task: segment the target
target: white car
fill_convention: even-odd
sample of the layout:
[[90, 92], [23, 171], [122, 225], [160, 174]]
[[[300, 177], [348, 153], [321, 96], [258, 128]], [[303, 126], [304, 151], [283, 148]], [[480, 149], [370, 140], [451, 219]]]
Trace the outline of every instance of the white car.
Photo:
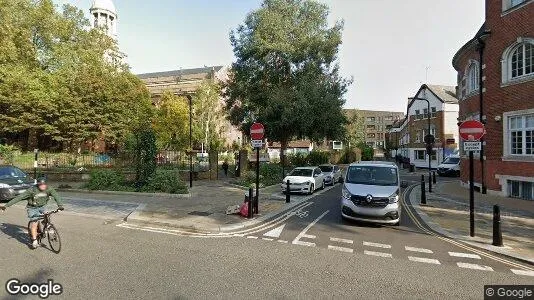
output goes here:
[[438, 175], [443, 176], [460, 176], [460, 156], [458, 155], [451, 155], [444, 160], [442, 164], [440, 164], [437, 168]]
[[299, 167], [292, 170], [283, 180], [281, 184], [281, 188], [283, 193], [287, 193], [287, 182], [289, 179], [290, 185], [290, 192], [297, 192], [305, 194], [312, 194], [315, 190], [320, 189], [324, 189], [325, 185], [325, 179], [323, 173], [319, 167]]

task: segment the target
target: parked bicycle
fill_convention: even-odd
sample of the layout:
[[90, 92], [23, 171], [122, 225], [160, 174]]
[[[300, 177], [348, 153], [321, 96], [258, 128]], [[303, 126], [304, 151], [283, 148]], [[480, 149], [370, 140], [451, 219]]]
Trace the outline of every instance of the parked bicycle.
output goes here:
[[[51, 250], [55, 253], [59, 253], [61, 249], [61, 241], [60, 236], [56, 228], [51, 221], [51, 215], [56, 213], [60, 211], [59, 209], [53, 211], [47, 212], [40, 217], [34, 222], [38, 222], [37, 227], [37, 240], [40, 245], [44, 239], [47, 238]], [[32, 221], [28, 222], [28, 232], [30, 232], [30, 225]]]

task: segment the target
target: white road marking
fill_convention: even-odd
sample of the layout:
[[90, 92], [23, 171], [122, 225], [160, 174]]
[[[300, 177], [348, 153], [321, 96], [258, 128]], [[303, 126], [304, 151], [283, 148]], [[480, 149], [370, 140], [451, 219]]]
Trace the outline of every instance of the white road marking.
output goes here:
[[457, 263], [458, 267], [471, 269], [487, 271], [493, 271], [492, 267], [486, 266], [475, 264], [465, 263], [459, 262]]
[[288, 241], [284, 240], [277, 240], [277, 242], [284, 243], [288, 243]]
[[457, 257], [470, 258], [477, 259], [481, 259], [480, 255], [468, 253], [454, 252], [448, 252], [450, 256]]
[[275, 238], [279, 238], [286, 224], [284, 224], [263, 234], [265, 236]]
[[256, 236], [247, 236], [248, 239], [258, 239], [258, 237]]
[[383, 248], [390, 249], [391, 247], [391, 245], [385, 244], [376, 243], [370, 242], [365, 242], [364, 240], [363, 245], [366, 246], [375, 247], [379, 248]]
[[424, 253], [428, 253], [432, 254], [434, 252], [431, 250], [423, 248], [419, 248], [413, 247], [405, 246], [405, 250], [408, 251]]
[[344, 243], [349, 244], [353, 244], [353, 240], [346, 239], [340, 238], [330, 237], [330, 241]]
[[369, 255], [383, 257], [392, 258], [392, 254], [388, 253], [381, 252], [369, 251], [365, 250], [364, 253], [364, 254]]
[[438, 261], [440, 260], [427, 258], [418, 257], [408, 256], [408, 259], [411, 261], [426, 263], [437, 264], [442, 264]]
[[315, 247], [316, 244], [311, 242], [304, 242], [299, 240], [302, 238], [308, 238], [313, 239], [316, 237], [313, 235], [307, 235], [306, 232], [313, 226], [330, 211], [328, 210], [327, 210], [302, 230], [292, 242], [292, 244]]
[[273, 239], [271, 238], [262, 238], [262, 240], [269, 241], [273, 241]]
[[234, 237], [243, 237], [246, 235], [242, 234], [233, 234]]
[[515, 269], [511, 269], [512, 272], [517, 275], [531, 276], [534, 277], [534, 271], [524, 270]]
[[328, 245], [328, 249], [333, 250], [344, 252], [353, 253], [353, 249], [344, 247], [340, 247], [336, 246]]

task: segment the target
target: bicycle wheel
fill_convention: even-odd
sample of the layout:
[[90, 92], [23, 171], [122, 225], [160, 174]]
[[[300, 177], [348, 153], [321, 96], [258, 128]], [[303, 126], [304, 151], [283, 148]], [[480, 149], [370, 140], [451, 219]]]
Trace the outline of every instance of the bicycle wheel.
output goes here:
[[52, 251], [56, 253], [59, 253], [61, 249], [61, 241], [60, 236], [54, 225], [49, 225], [46, 230], [46, 231], [48, 238], [49, 245]]

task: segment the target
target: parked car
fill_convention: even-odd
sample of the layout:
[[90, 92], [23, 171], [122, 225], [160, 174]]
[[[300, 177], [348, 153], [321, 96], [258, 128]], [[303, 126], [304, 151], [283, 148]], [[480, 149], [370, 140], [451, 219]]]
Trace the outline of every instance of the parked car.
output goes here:
[[351, 164], [347, 169], [342, 190], [341, 205], [341, 214], [343, 218], [367, 222], [386, 224], [399, 225], [400, 222], [401, 210], [399, 203], [401, 184], [397, 164], [388, 162], [361, 162]]
[[0, 166], [0, 201], [8, 201], [20, 194], [24, 192], [34, 184], [33, 179], [28, 176], [28, 175], [18, 168], [11, 166]]
[[287, 179], [290, 183], [290, 192], [297, 192], [305, 194], [312, 194], [315, 190], [319, 189], [324, 189], [325, 185], [325, 179], [323, 173], [319, 167], [299, 167], [292, 170], [283, 180], [281, 184], [281, 188], [283, 193], [287, 193]]
[[332, 186], [343, 181], [342, 173], [340, 167], [336, 165], [326, 164], [324, 165], [320, 165], [319, 167], [324, 175], [325, 180], [325, 184], [332, 185]]
[[438, 165], [437, 170], [438, 175], [443, 176], [460, 176], [460, 156], [458, 155], [452, 155], [448, 157], [441, 163], [443, 164]]

